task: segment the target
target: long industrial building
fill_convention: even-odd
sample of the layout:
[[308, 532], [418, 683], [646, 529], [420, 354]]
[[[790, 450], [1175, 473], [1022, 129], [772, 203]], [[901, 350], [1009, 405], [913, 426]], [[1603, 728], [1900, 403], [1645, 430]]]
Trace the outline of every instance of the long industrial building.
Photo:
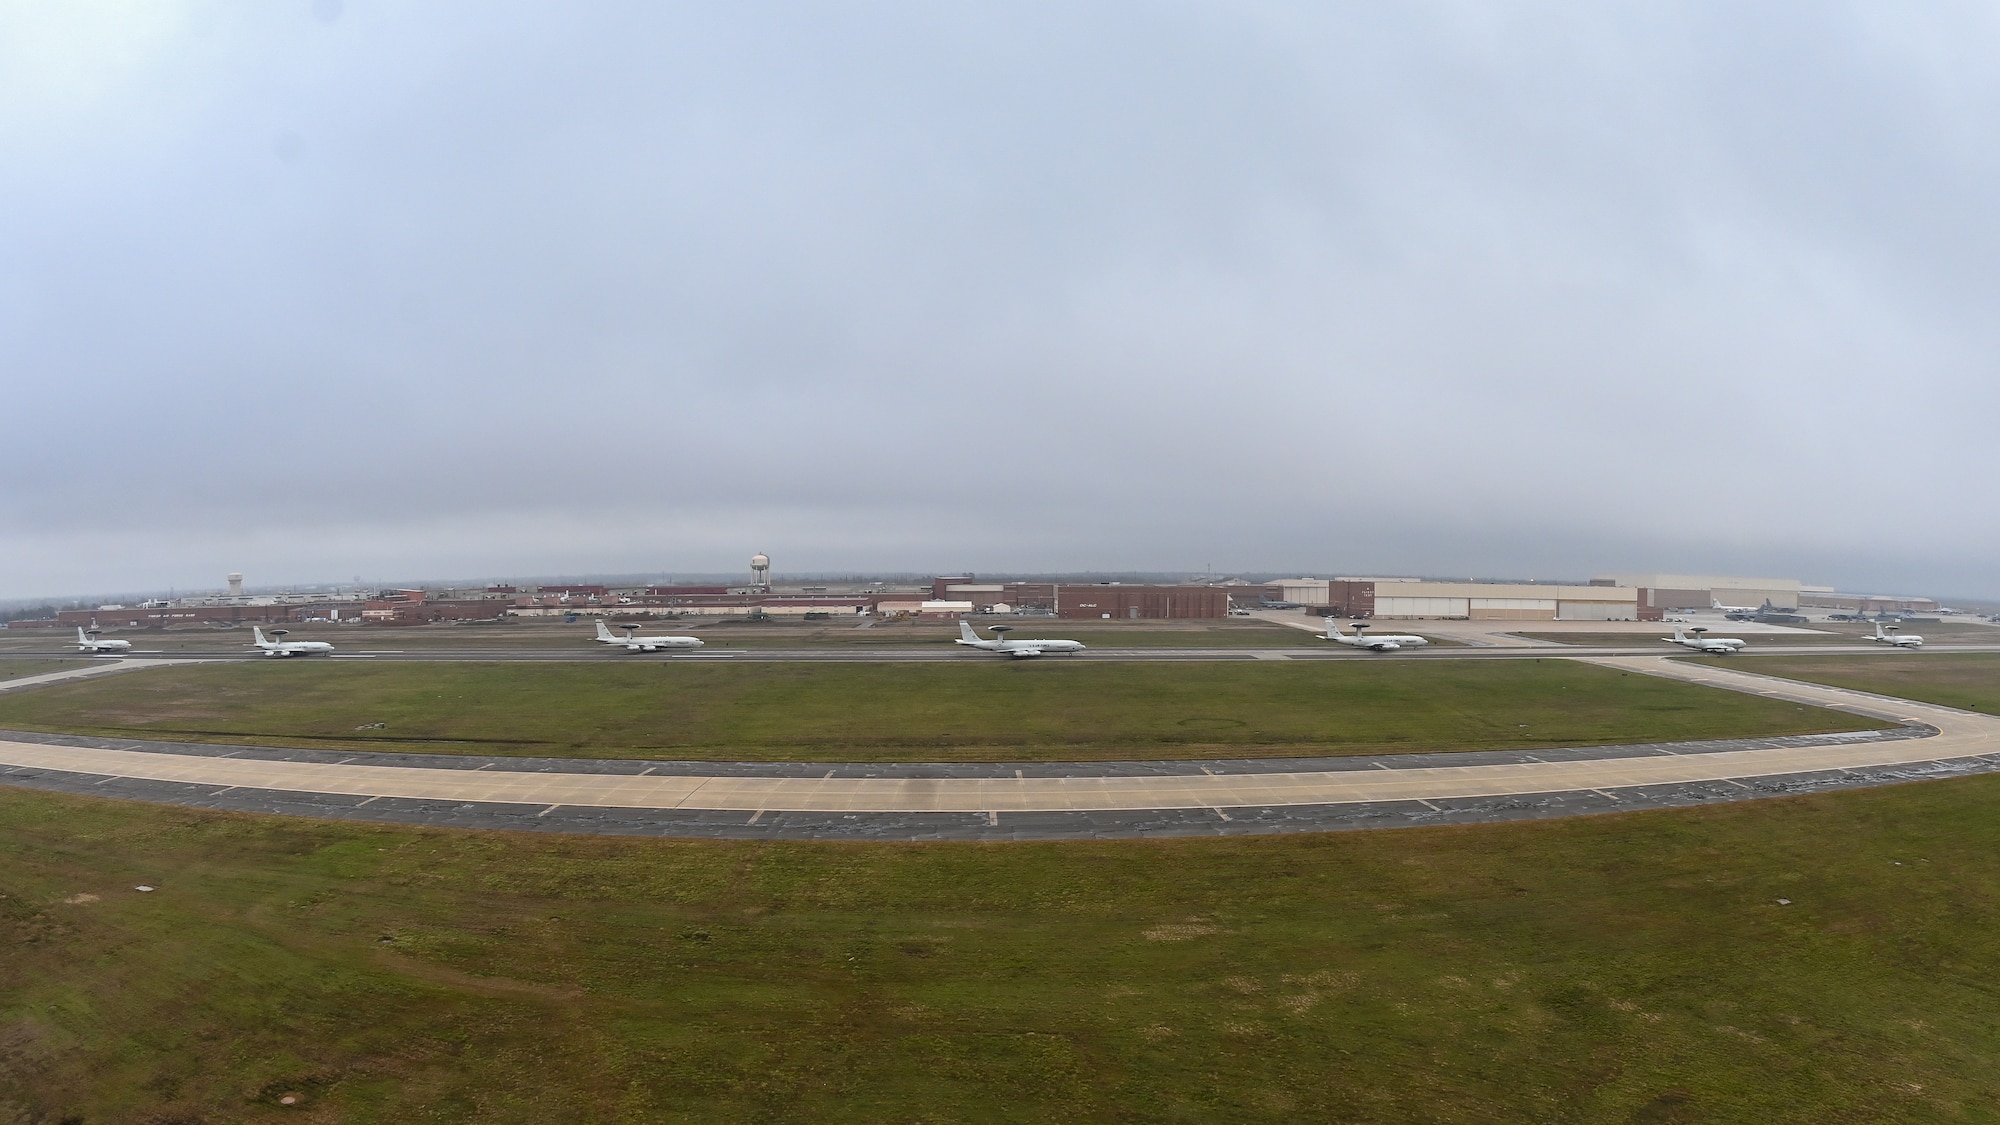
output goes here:
[[1801, 604], [1801, 595], [1807, 589], [1796, 579], [1648, 573], [1644, 574], [1617, 574], [1598, 578], [1593, 581], [1641, 590], [1641, 606], [1662, 611], [1678, 609], [1707, 609], [1717, 602], [1733, 606], [1761, 607], [1767, 600], [1775, 610], [1797, 611]]
[[1116, 619], [1223, 618], [1229, 610], [1231, 587], [1190, 584], [982, 582], [970, 576], [946, 576], [933, 580], [932, 599], [941, 602], [963, 602], [979, 612], [1017, 612], [1025, 609], [1046, 611], [1060, 617], [1076, 619]]
[[1523, 621], [1547, 620], [1594, 621], [1637, 620], [1638, 610], [1635, 590], [1608, 586], [1513, 583], [1453, 582], [1382, 578], [1338, 578], [1328, 582], [1328, 607], [1338, 614], [1383, 619], [1409, 619], [1432, 618]]
[[1363, 577], [1283, 579], [1260, 585], [1236, 587], [1240, 604], [1254, 604], [1261, 599], [1291, 602], [1347, 616], [1399, 619], [1546, 620], [1577, 621], [1660, 620], [1669, 610], [1710, 608], [1715, 605], [1759, 607], [1768, 602], [1773, 609], [1794, 612], [1800, 607], [1884, 602], [1892, 599], [1854, 599], [1832, 594], [1827, 588], [1806, 586], [1796, 579], [1647, 573], [1600, 576], [1583, 585], [1439, 581], [1405, 578]]

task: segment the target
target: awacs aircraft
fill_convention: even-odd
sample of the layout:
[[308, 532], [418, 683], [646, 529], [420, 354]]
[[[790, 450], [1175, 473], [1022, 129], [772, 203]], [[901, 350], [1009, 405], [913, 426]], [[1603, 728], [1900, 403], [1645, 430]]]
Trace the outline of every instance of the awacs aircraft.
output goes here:
[[1695, 636], [1689, 637], [1677, 626], [1673, 637], [1661, 639], [1701, 652], [1723, 655], [1736, 653], [1746, 646], [1746, 641], [1734, 638], [1709, 638], [1705, 636], [1707, 629], [1698, 627], [1689, 630]]
[[1375, 651], [1389, 651], [1407, 647], [1419, 647], [1428, 645], [1428, 640], [1420, 636], [1391, 634], [1368, 635], [1364, 632], [1369, 626], [1356, 622], [1353, 635], [1342, 633], [1334, 619], [1329, 617], [1327, 621], [1327, 631], [1321, 638], [1355, 647]]
[[79, 651], [93, 653], [130, 651], [131, 642], [126, 640], [98, 640], [99, 630], [94, 626], [87, 632], [80, 626], [77, 631], [77, 640]]
[[[253, 626], [254, 646], [262, 650], [266, 657], [284, 657], [330, 654], [335, 649], [331, 643], [317, 641], [288, 642], [281, 639], [267, 640], [260, 626]], [[281, 638], [287, 634], [288, 630], [274, 629], [270, 637]]]
[[1874, 642], [1888, 644], [1895, 647], [1913, 649], [1923, 646], [1923, 637], [1916, 635], [1906, 635], [1898, 633], [1895, 626], [1890, 626], [1886, 632], [1882, 623], [1878, 620], [1875, 625], [1875, 635], [1869, 639]]
[[1084, 650], [1086, 646], [1078, 641], [1037, 639], [1021, 640], [1008, 639], [1003, 635], [1011, 630], [1011, 626], [997, 625], [991, 628], [998, 638], [990, 641], [981, 639], [969, 623], [960, 621], [961, 638], [954, 643], [1020, 658], [1032, 658], [1048, 653], [1072, 654]]
[[600, 619], [596, 624], [596, 640], [601, 643], [621, 646], [632, 652], [655, 652], [665, 650], [690, 650], [704, 647], [704, 641], [690, 636], [636, 636], [637, 625], [620, 626], [626, 631], [624, 638], [613, 636], [604, 622]]

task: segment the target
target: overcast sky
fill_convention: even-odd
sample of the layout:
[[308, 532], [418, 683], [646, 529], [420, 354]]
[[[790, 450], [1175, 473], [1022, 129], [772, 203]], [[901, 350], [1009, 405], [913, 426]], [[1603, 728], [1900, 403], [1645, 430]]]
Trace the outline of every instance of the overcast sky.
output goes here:
[[358, 0], [0, 5], [0, 597], [216, 585], [233, 569], [255, 584], [555, 573], [735, 571], [759, 549], [783, 572], [1127, 569], [1580, 577], [1622, 569], [1779, 576], [1861, 590], [1999, 596], [2000, 19], [1992, 5], [1434, 3], [580, 4]]

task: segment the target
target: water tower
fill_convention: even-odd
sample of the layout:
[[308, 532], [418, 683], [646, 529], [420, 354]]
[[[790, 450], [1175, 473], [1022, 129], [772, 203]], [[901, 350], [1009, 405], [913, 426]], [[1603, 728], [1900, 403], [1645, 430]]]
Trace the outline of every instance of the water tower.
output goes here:
[[231, 573], [226, 576], [229, 596], [234, 597], [241, 597], [243, 593], [243, 575], [239, 573]]
[[770, 560], [766, 554], [760, 552], [754, 555], [750, 561], [753, 577], [753, 584], [761, 589], [768, 589], [768, 573], [770, 566]]

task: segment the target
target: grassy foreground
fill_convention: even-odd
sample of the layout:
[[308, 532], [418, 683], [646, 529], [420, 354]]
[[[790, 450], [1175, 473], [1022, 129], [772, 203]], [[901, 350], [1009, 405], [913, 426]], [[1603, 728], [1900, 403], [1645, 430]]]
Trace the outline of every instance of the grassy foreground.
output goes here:
[[1102, 664], [971, 660], [951, 665], [787, 664], [534, 665], [473, 663], [341, 664], [301, 661], [154, 669], [0, 698], [0, 727], [288, 745], [413, 749], [445, 753], [762, 760], [1057, 760], [1364, 753], [1444, 749], [1500, 749], [1852, 730], [1884, 725], [1858, 717], [1563, 660], [1408, 663]]
[[1742, 670], [1923, 701], [2000, 715], [2000, 653], [1885, 652], [1881, 655], [1824, 657], [1799, 656], [1759, 658], [1743, 663]]
[[2000, 778], [1988, 777], [1812, 798], [1547, 823], [1277, 838], [973, 846], [700, 843], [460, 833], [241, 816], [0, 790], [0, 1122], [1009, 1122], [1086, 1121], [1777, 1122], [1990, 1120], [2000, 1113], [1994, 983], [2000, 973]]
[[4, 681], [34, 676], [71, 669], [82, 665], [84, 661], [57, 659], [8, 659], [0, 662], [0, 681]]

